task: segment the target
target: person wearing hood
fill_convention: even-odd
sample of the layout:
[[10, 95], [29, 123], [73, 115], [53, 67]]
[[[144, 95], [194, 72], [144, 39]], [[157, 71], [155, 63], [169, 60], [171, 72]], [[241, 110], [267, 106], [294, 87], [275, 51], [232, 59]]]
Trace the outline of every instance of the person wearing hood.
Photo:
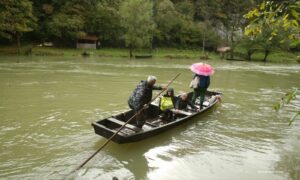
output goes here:
[[163, 97], [161, 97], [159, 104], [160, 111], [163, 112], [163, 120], [167, 121], [168, 122], [172, 121], [174, 119], [173, 116], [173, 112], [170, 110], [173, 109], [175, 107], [176, 99], [176, 97], [174, 95], [174, 89], [169, 87], [166, 93]]

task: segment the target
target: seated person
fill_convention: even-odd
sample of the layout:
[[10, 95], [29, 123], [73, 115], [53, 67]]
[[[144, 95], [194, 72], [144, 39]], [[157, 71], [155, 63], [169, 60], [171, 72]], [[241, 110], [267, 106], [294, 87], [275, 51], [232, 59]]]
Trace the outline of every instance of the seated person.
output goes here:
[[191, 110], [198, 111], [199, 111], [195, 105], [190, 101], [189, 102], [187, 93], [185, 93], [181, 95], [176, 102], [175, 106], [175, 110], [181, 110], [188, 111], [188, 105], [193, 109]]
[[174, 95], [174, 89], [169, 87], [166, 93], [160, 100], [159, 106], [161, 111], [163, 112], [163, 120], [167, 120], [165, 121], [169, 122], [173, 120], [173, 112], [170, 110], [173, 109], [176, 101]]

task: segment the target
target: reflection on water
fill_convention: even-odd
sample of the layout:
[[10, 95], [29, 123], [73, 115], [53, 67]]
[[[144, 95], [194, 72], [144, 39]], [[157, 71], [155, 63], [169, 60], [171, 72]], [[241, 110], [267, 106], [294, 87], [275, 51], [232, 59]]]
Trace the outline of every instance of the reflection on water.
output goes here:
[[282, 145], [281, 143], [281, 148], [279, 148], [280, 160], [276, 162], [275, 168], [276, 170], [286, 172], [287, 176], [291, 179], [300, 179], [300, 158], [299, 154], [300, 146], [300, 136], [299, 131], [300, 125], [299, 120], [293, 127], [289, 130], [288, 134], [284, 139]]
[[[271, 107], [287, 91], [293, 87], [299, 86], [300, 65], [285, 65], [219, 61], [209, 62], [216, 68], [216, 72], [212, 79], [211, 89], [221, 91], [224, 95], [222, 104], [211, 111], [193, 119], [187, 123], [155, 137], [150, 138], [140, 142], [122, 145], [111, 143], [91, 160], [85, 167], [68, 177], [72, 179], [111, 179], [115, 176], [121, 179], [270, 179], [300, 179], [300, 142], [298, 117], [293, 126], [288, 127], [288, 120], [300, 105], [300, 100], [296, 99], [293, 104], [284, 108], [281, 113], [275, 113]], [[188, 85], [192, 76], [187, 67], [198, 60], [173, 60], [165, 59], [139, 60], [99, 58], [34, 57], [0, 57], [0, 113], [1, 117], [0, 126], [0, 178], [7, 179], [60, 179], [65, 177], [104, 143], [105, 139], [94, 134], [90, 122], [127, 110], [127, 99], [138, 82], [150, 74], [157, 75], [159, 84], [165, 84], [176, 74], [180, 72], [181, 76], [172, 84], [176, 93], [189, 91]]]

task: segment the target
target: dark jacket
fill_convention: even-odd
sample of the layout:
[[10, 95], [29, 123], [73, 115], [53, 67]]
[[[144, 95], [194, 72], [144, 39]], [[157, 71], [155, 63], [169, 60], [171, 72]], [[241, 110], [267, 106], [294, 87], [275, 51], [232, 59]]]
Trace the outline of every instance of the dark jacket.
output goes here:
[[152, 86], [152, 87], [148, 85], [147, 81], [142, 80], [138, 85], [129, 98], [128, 103], [129, 107], [134, 110], [138, 110], [142, 108], [143, 106], [144, 105], [150, 102], [152, 98], [152, 90], [162, 90], [162, 88], [158, 86]]
[[199, 77], [199, 81], [200, 81], [198, 84], [198, 88], [203, 88], [207, 89], [209, 87], [210, 83], [210, 76], [206, 76], [195, 74], [193, 78], [195, 78], [197, 75]]
[[190, 101], [188, 100], [184, 101], [180, 98], [178, 98], [175, 105], [175, 109], [184, 110], [186, 110], [188, 105], [192, 108], [195, 109], [197, 109], [195, 105]]

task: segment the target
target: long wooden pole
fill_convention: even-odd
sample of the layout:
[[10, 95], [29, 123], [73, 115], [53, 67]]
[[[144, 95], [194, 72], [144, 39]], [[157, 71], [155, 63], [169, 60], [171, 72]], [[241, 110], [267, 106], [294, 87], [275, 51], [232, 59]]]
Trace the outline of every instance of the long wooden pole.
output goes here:
[[[134, 118], [145, 109], [148, 107], [144, 106], [143, 108], [136, 113], [126, 122], [108, 139], [107, 139], [105, 143], [103, 143], [101, 147], [96, 151], [79, 166], [73, 171], [70, 173], [72, 173], [80, 169], [81, 168], [88, 162], [99, 152], [114, 138], [117, 134], [118, 133]], [[170, 81], [169, 82], [163, 90], [153, 98], [152, 99], [147, 105], [149, 105], [158, 97], [167, 89], [170, 84], [181, 74], [179, 73]]]

